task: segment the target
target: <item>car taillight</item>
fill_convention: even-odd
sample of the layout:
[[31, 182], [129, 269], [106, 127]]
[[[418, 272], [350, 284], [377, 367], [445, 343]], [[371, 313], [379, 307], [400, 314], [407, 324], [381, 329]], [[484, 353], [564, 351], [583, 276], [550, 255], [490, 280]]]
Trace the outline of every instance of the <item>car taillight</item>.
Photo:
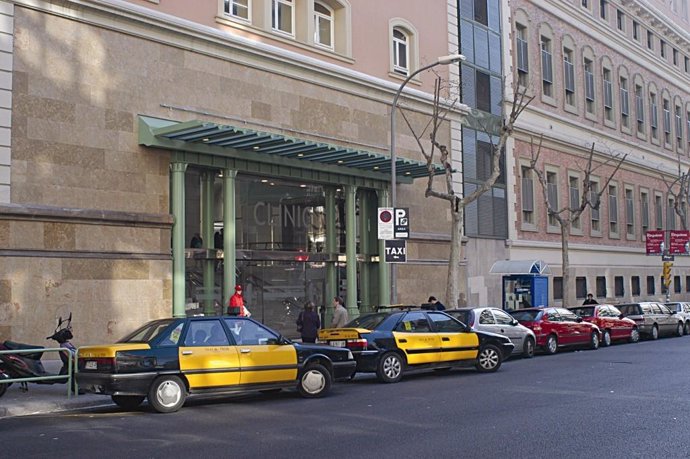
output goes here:
[[540, 333], [542, 329], [541, 328], [540, 326], [533, 326], [532, 328], [533, 332], [538, 333]]
[[366, 350], [368, 346], [368, 343], [366, 339], [348, 339], [346, 342], [346, 347], [351, 350], [355, 351], [359, 351]]

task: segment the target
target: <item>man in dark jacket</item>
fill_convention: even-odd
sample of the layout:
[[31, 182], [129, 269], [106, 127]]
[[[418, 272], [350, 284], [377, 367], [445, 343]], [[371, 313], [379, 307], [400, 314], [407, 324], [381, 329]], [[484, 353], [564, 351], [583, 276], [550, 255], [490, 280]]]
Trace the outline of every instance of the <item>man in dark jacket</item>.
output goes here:
[[431, 310], [435, 310], [442, 311], [446, 309], [446, 308], [440, 301], [439, 302], [435, 296], [430, 296], [428, 300], [428, 302], [431, 306]]
[[593, 294], [592, 293], [588, 293], [587, 298], [584, 300], [583, 305], [587, 305], [600, 304], [593, 298]]
[[315, 308], [312, 302], [306, 302], [303, 312], [300, 312], [297, 322], [297, 327], [303, 343], [315, 343], [318, 335], [318, 331], [320, 327], [320, 319], [318, 314], [315, 310]]

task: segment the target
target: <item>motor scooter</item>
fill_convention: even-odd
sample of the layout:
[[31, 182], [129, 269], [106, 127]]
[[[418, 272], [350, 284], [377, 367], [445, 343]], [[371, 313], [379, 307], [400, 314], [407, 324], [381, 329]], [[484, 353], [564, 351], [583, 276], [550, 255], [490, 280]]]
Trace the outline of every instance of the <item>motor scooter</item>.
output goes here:
[[[13, 353], [0, 354], [0, 398], [5, 392], [12, 383], [3, 383], [2, 380], [56, 375], [47, 373], [41, 361], [45, 347], [41, 346], [25, 344], [7, 340], [0, 344], [0, 351], [13, 350], [36, 350], [36, 352], [11, 354]], [[67, 378], [69, 359], [76, 354], [76, 348], [70, 341], [73, 337], [71, 324], [72, 314], [66, 319], [59, 318], [57, 327], [52, 335], [46, 338], [58, 342], [60, 348], [69, 349], [69, 355], [66, 351], [59, 353], [62, 364], [59, 375], [65, 375], [65, 379], [31, 381], [37, 384], [63, 384], [67, 382]], [[20, 382], [22, 392], [28, 391], [28, 382]]]

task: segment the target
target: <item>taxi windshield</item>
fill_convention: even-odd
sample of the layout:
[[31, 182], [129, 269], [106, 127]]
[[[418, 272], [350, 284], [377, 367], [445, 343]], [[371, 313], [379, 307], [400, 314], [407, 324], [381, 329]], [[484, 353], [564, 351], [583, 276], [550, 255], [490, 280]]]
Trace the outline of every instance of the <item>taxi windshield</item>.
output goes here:
[[127, 335], [118, 341], [120, 343], [147, 343], [159, 336], [175, 319], [168, 319], [166, 320], [159, 320], [147, 323], [138, 329]]

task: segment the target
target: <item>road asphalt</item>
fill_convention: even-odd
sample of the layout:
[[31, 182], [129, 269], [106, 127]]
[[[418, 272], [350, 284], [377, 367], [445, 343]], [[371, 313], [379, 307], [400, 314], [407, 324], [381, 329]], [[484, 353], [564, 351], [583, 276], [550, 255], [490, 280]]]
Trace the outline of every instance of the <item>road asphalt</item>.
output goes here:
[[[10, 417], [74, 410], [95, 407], [113, 405], [110, 397], [94, 394], [72, 395], [68, 397], [67, 385], [63, 383], [45, 384], [29, 383], [27, 392], [22, 391], [19, 383], [13, 383], [0, 399], [0, 419]], [[42, 360], [44, 367], [49, 374], [58, 374], [62, 363], [58, 360]]]

